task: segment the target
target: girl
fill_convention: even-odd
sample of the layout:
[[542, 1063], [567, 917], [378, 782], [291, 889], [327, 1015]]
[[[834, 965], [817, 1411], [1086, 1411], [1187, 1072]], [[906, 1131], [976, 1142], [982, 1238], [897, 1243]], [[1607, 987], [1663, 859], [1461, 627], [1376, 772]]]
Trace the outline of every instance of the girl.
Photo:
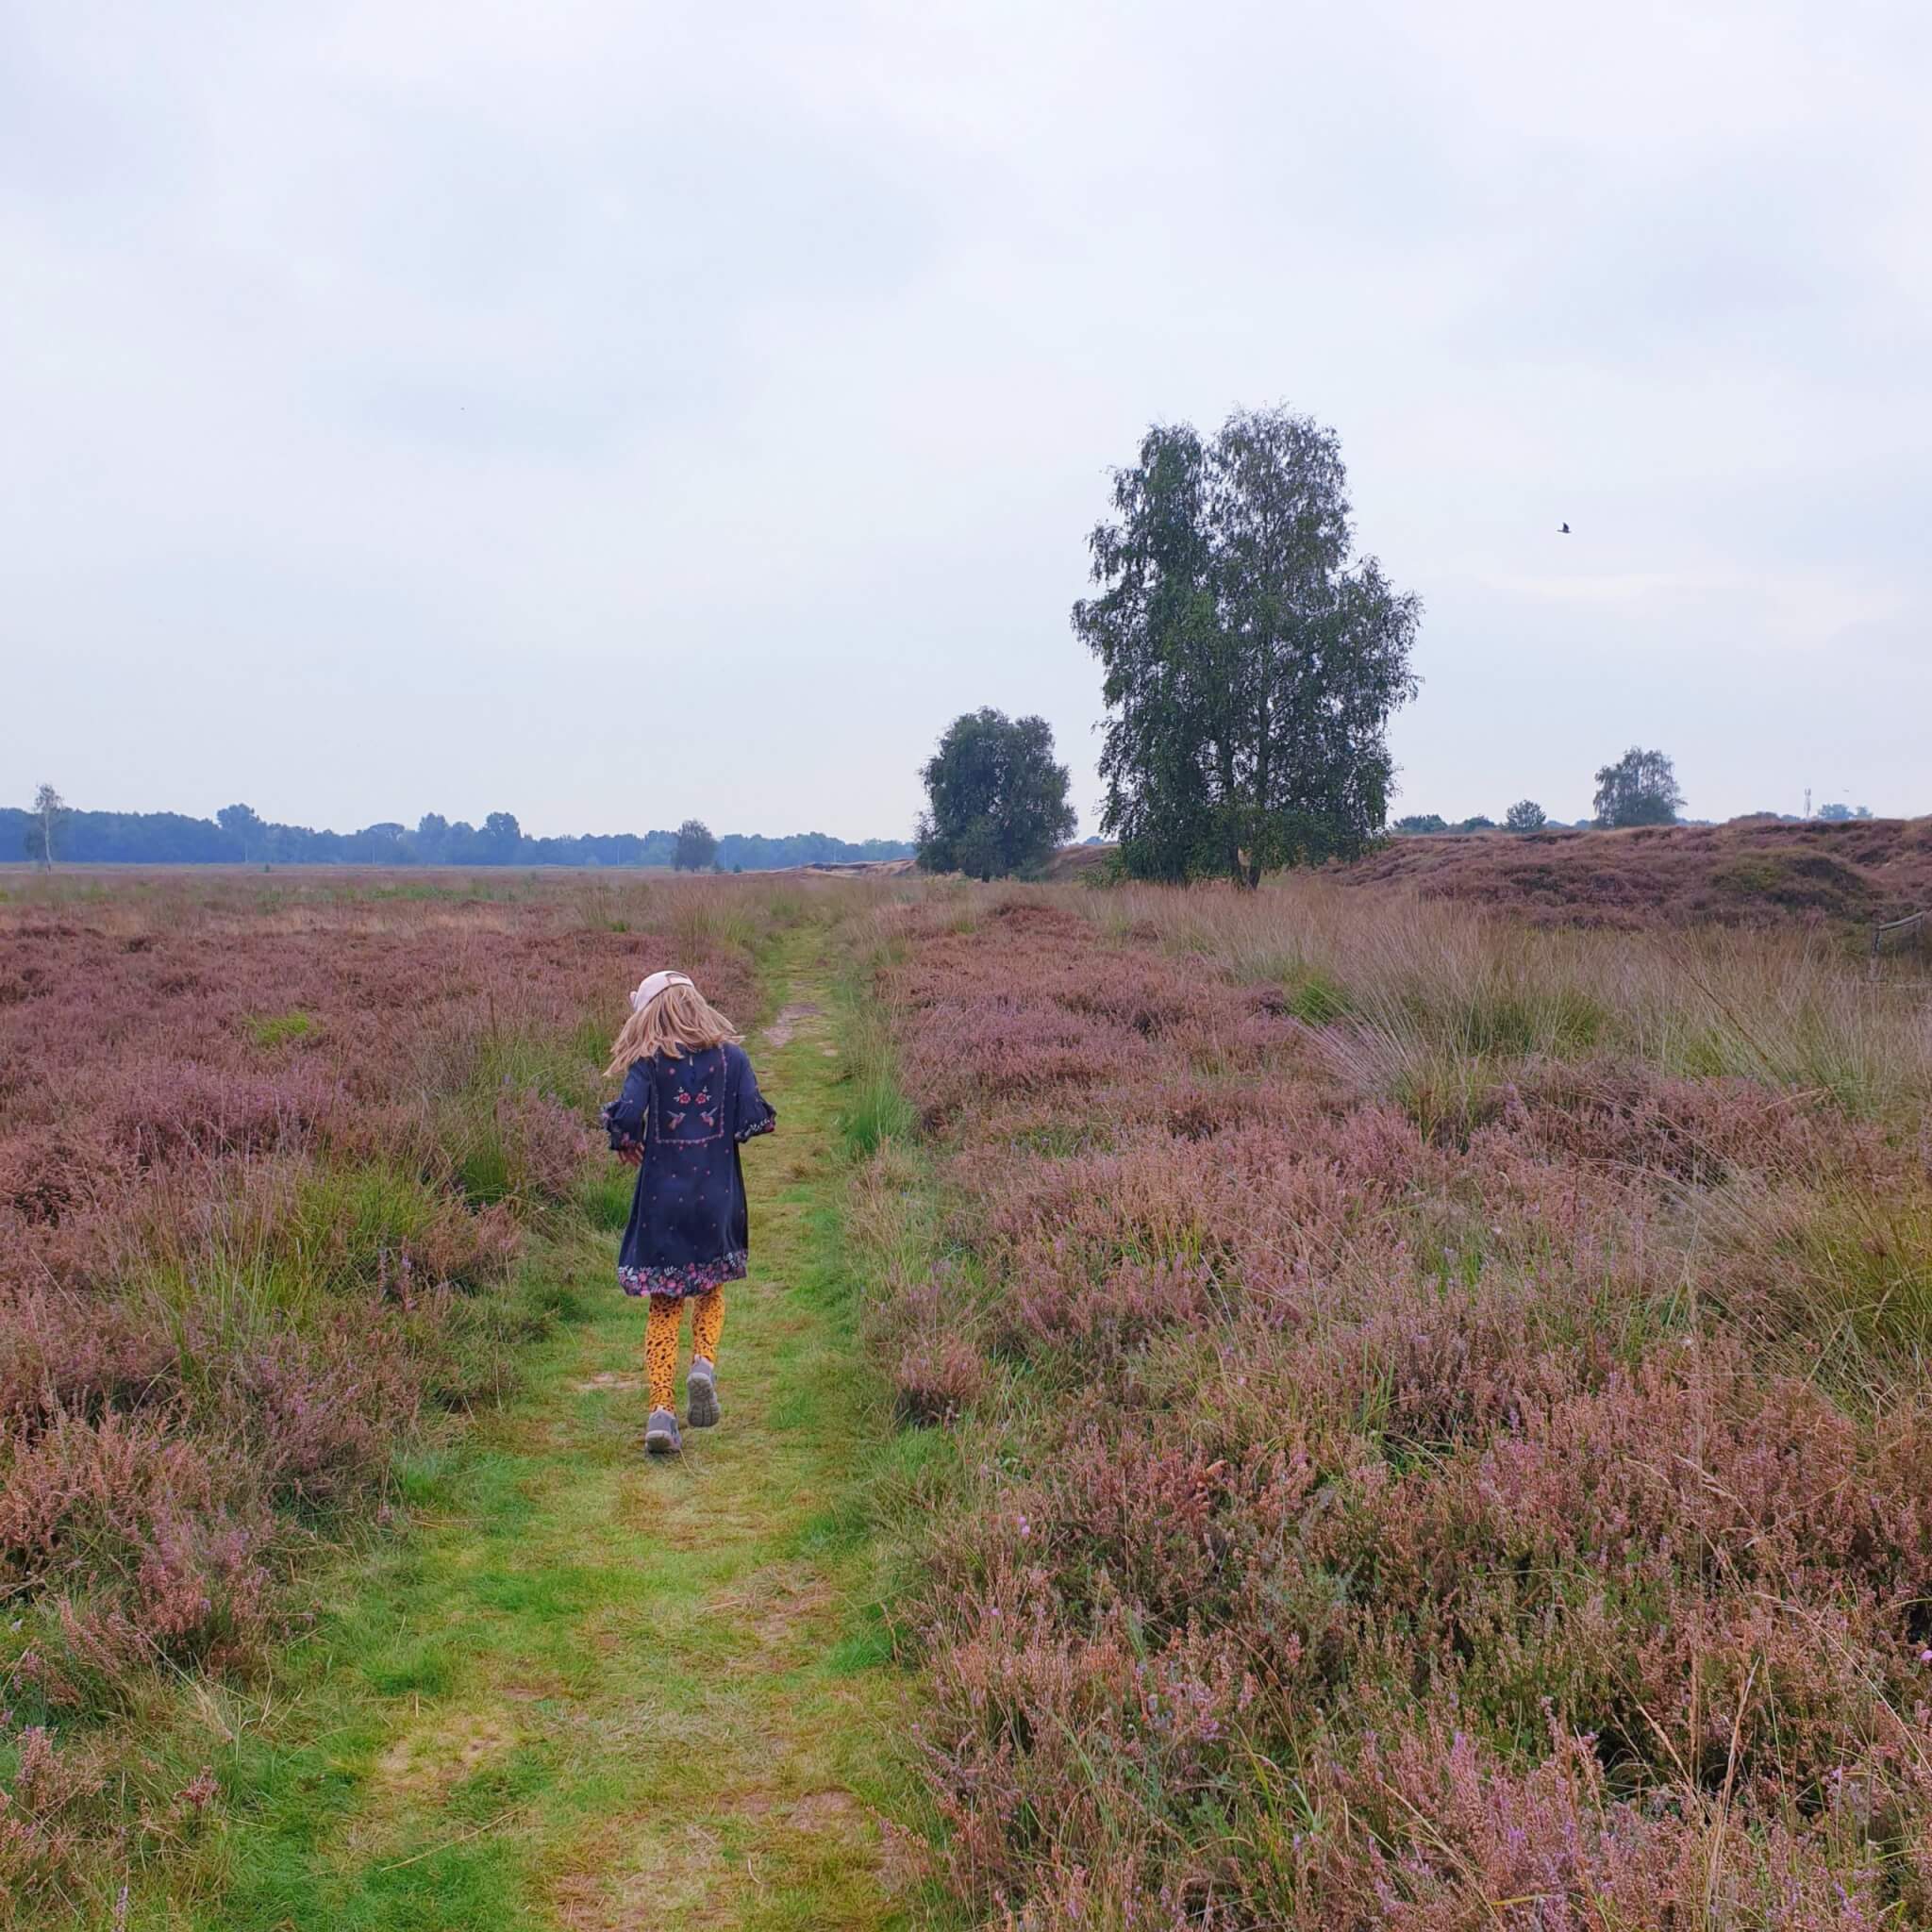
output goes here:
[[616, 1039], [606, 1077], [625, 1076], [621, 1095], [601, 1110], [613, 1151], [639, 1170], [631, 1211], [620, 1248], [618, 1279], [626, 1294], [650, 1296], [645, 1356], [652, 1407], [644, 1444], [653, 1456], [680, 1452], [674, 1387], [682, 1302], [692, 1302], [693, 1354], [687, 1380], [688, 1421], [695, 1428], [719, 1421], [715, 1363], [723, 1318], [723, 1284], [745, 1277], [748, 1255], [748, 1209], [739, 1154], [741, 1143], [775, 1126], [776, 1113], [762, 1098], [738, 1035], [682, 973], [659, 972], [648, 975], [630, 995], [631, 1015]]

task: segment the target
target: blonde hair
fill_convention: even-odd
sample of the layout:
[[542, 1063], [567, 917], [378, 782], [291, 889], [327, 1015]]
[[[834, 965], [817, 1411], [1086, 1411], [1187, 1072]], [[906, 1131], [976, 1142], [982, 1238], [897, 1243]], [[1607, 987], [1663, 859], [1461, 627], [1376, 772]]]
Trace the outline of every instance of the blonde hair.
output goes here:
[[729, 1021], [708, 1003], [693, 985], [675, 981], [627, 1018], [613, 1044], [606, 1078], [621, 1078], [637, 1060], [660, 1055], [671, 1058], [741, 1039]]

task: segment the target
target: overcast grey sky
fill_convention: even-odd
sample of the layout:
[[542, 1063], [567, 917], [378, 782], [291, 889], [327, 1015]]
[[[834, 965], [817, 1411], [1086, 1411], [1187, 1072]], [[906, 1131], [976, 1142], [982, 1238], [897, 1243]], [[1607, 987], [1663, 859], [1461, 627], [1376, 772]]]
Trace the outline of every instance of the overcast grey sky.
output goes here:
[[1637, 0], [1583, 8], [1537, 0], [1352, 0], [1349, 5], [922, 0], [891, 4], [239, 4], [0, 0], [0, 792], [20, 804], [46, 777], [78, 806], [206, 811], [241, 798], [272, 818], [338, 825], [512, 809], [533, 832], [640, 829], [699, 813], [717, 829], [904, 835], [920, 803], [916, 769], [951, 716], [982, 703], [1050, 718], [1092, 831], [1098, 674], [1067, 627], [1108, 478], [1148, 424], [1286, 401], [1341, 430], [1364, 546], [1425, 600], [1419, 698], [1393, 728], [1405, 809], [1494, 813], [1525, 793], [1566, 819], [1588, 809], [1591, 771], [1636, 741], [1670, 750], [1696, 816], [1842, 797], [1885, 813], [1931, 810], [1932, 38], [1922, 0]]

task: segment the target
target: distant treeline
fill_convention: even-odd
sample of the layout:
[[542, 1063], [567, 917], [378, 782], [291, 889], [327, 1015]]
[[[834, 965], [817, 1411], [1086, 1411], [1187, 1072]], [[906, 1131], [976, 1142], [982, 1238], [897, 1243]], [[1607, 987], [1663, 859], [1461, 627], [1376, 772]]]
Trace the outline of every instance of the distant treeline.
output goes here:
[[[389, 821], [346, 833], [266, 822], [245, 806], [234, 806], [207, 820], [170, 812], [129, 813], [71, 809], [61, 812], [54, 846], [55, 862], [331, 864], [493, 866], [673, 867], [677, 840], [675, 830], [535, 839], [523, 832], [513, 813], [491, 813], [480, 826], [427, 813], [413, 828]], [[880, 840], [853, 842], [814, 831], [779, 837], [730, 833], [718, 839], [714, 863], [723, 871], [776, 869], [813, 863], [844, 863], [911, 857], [910, 842]], [[24, 855], [33, 815], [23, 809], [0, 807], [0, 856], [11, 860]]]

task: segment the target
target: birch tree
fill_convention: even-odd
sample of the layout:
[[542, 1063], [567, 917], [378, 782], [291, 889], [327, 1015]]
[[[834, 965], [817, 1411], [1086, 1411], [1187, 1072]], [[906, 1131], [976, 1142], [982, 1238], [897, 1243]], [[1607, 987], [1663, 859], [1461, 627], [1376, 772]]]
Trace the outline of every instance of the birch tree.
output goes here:
[[1151, 428], [1133, 465], [1114, 473], [1113, 516], [1089, 540], [1097, 595], [1074, 605], [1074, 628], [1102, 662], [1108, 708], [1100, 769], [1108, 789], [1102, 826], [1119, 838], [1126, 870], [1169, 880], [1220, 873], [1251, 890], [1266, 870], [1358, 854], [1383, 829], [1393, 766], [1387, 748], [1387, 719], [1417, 691], [1410, 659], [1421, 613], [1420, 600], [1391, 586], [1374, 557], [1357, 557], [1345, 474], [1336, 432], [1284, 408], [1233, 413], [1209, 442], [1188, 425]]
[[42, 783], [36, 792], [25, 839], [25, 856], [46, 871], [52, 871], [56, 853], [69, 816], [69, 809], [58, 791], [50, 784]]

